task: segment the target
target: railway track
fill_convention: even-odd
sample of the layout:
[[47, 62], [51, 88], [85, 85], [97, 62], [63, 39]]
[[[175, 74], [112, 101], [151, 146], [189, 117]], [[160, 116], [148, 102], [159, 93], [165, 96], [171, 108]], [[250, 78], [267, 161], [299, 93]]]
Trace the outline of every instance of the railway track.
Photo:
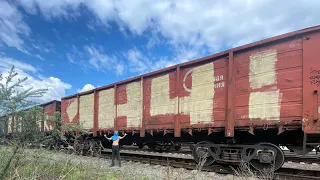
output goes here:
[[[173, 156], [168, 154], [160, 153], [141, 153], [133, 151], [131, 152], [125, 151], [121, 151], [121, 155], [122, 159], [129, 161], [139, 162], [146, 163], [154, 165], [171, 166], [177, 168], [183, 168], [191, 170], [196, 170], [197, 166], [196, 162], [191, 157], [187, 156]], [[278, 179], [289, 179], [320, 180], [320, 165], [318, 170], [305, 169], [300, 169], [285, 167], [283, 167], [276, 171], [274, 176]], [[213, 172], [223, 174], [235, 174], [235, 172], [232, 168], [236, 169], [237, 166], [233, 166], [217, 164], [214, 164], [209, 166], [205, 166], [200, 170], [204, 171]], [[111, 157], [111, 150], [105, 150], [101, 152], [103, 157]]]
[[[132, 152], [141, 153], [161, 154], [172, 156], [180, 156], [184, 157], [188, 156], [192, 158], [193, 159], [191, 155], [191, 151], [188, 148], [188, 147], [182, 149], [178, 151], [169, 152], [156, 152], [148, 148], [142, 149], [140, 149], [136, 147], [128, 146], [126, 146], [122, 148], [123, 150], [121, 151], [128, 151], [128, 153]], [[285, 161], [288, 162], [302, 163], [306, 163], [310, 164], [315, 163], [320, 165], [320, 154], [308, 154], [304, 156], [295, 154], [291, 152], [284, 150], [285, 156]]]

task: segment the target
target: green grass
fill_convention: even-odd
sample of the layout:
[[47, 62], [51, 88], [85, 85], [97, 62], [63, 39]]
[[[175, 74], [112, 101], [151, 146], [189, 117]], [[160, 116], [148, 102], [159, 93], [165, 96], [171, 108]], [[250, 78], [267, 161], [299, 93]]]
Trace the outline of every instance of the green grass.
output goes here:
[[[71, 161], [67, 158], [63, 159], [59, 158], [59, 160], [52, 158], [53, 153], [48, 151], [42, 150], [33, 150], [31, 151], [18, 151], [15, 155], [6, 174], [5, 179], [40, 179], [38, 180], [47, 179], [76, 179], [74, 180], [83, 179], [115, 180], [122, 179], [133, 179], [129, 177], [126, 177], [119, 171], [102, 167], [83, 164], [78, 163], [78, 164], [71, 163]], [[0, 147], [0, 172], [4, 171], [6, 162], [8, 162], [10, 158], [13, 153], [13, 148]], [[140, 177], [134, 179], [144, 179], [146, 178]]]

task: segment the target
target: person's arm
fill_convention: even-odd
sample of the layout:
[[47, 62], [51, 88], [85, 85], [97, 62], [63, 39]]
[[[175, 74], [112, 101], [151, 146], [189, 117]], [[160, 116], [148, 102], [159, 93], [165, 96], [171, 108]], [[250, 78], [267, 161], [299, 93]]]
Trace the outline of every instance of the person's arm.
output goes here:
[[104, 137], [110, 141], [111, 139], [112, 138], [108, 138], [105, 133]]
[[119, 136], [120, 139], [123, 139], [127, 134], [125, 132], [124, 136], [120, 137], [122, 136]]

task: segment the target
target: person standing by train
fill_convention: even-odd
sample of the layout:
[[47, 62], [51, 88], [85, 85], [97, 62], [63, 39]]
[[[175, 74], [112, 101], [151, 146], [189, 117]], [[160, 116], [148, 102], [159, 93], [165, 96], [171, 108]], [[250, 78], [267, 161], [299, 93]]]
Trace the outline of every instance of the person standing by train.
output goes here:
[[110, 167], [114, 166], [114, 157], [115, 153], [117, 154], [117, 158], [119, 162], [119, 167], [121, 167], [120, 151], [119, 143], [120, 139], [123, 139], [127, 134], [125, 133], [122, 137], [118, 135], [118, 131], [114, 131], [114, 135], [110, 138], [109, 138], [105, 135], [104, 135], [109, 141], [111, 140], [113, 141], [112, 146], [112, 162], [110, 166]]

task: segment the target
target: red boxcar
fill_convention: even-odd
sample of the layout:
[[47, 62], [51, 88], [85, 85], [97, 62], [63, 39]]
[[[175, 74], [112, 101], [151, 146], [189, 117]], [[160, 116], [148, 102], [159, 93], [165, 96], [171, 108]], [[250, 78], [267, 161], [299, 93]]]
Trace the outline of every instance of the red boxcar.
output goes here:
[[[133, 135], [139, 131], [140, 137], [156, 137], [156, 134], [191, 141], [198, 142], [205, 139], [215, 143], [224, 142], [234, 144], [245, 144], [260, 143], [266, 141], [277, 145], [284, 144], [294, 151], [304, 150], [304, 152], [313, 148], [319, 144], [320, 126], [319, 118], [320, 110], [319, 92], [320, 88], [320, 27], [318, 26], [278, 36], [228, 50], [199, 59], [174, 66], [78, 94], [62, 98], [62, 116], [65, 123], [81, 123], [84, 129], [93, 132], [93, 136], [100, 135], [115, 129], [121, 131], [132, 132]], [[210, 146], [210, 143], [202, 142], [203, 147]], [[223, 146], [214, 147], [222, 152]], [[232, 146], [246, 149], [251, 148], [242, 146]]]
[[[55, 125], [50, 121], [45, 121], [48, 120], [50, 118], [55, 116], [56, 114], [61, 112], [61, 102], [56, 100], [52, 100], [54, 101], [47, 102], [36, 106], [38, 106], [41, 107], [42, 111], [45, 115], [45, 119], [41, 120], [40, 118], [37, 125], [38, 125], [39, 132], [40, 131], [44, 132], [48, 132], [52, 131]], [[18, 115], [13, 119], [12, 115], [10, 115], [8, 116], [8, 120], [6, 123], [6, 131], [5, 131], [8, 135], [16, 131], [12, 129], [14, 128], [13, 127], [14, 121], [18, 121], [20, 120], [20, 116], [19, 118]]]
[[[48, 118], [53, 118], [57, 113], [61, 113], [61, 102], [56, 100], [55, 100], [39, 105], [42, 109], [43, 113], [47, 114], [46, 115], [46, 120], [50, 119]], [[52, 121], [42, 121], [41, 125], [40, 127], [41, 131], [48, 132], [53, 130], [55, 125]]]

